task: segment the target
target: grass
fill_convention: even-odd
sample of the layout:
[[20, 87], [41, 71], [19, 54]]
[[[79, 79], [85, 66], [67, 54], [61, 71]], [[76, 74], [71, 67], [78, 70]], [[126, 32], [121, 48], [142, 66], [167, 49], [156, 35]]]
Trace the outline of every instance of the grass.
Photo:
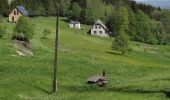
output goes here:
[[[28, 57], [12, 56], [17, 54], [16, 53], [11, 40], [11, 35], [14, 24], [5, 22], [8, 30], [8, 34], [2, 39], [0, 39], [0, 100], [5, 100], [54, 100], [105, 100], [168, 100], [170, 89], [170, 49], [169, 45], [165, 46], [153, 46], [135, 42], [132, 42], [131, 45], [132, 51], [124, 56], [119, 55], [119, 52], [111, 50], [112, 38], [102, 38], [100, 37], [87, 35], [86, 33], [91, 26], [83, 25], [82, 24], [83, 30], [70, 29], [67, 23], [64, 18], [60, 19], [59, 48], [58, 88], [58, 93], [50, 94], [52, 87], [53, 69], [54, 49], [55, 27], [55, 17], [39, 17], [37, 18], [32, 18], [31, 20], [35, 26], [35, 33], [34, 37], [31, 41], [32, 46], [32, 50], [34, 53], [34, 57]], [[85, 84], [86, 80], [93, 75], [100, 74], [104, 68], [106, 70], [106, 74], [109, 80], [109, 83], [107, 87], [101, 88], [94, 86], [90, 86]], [[49, 39], [42, 39], [43, 31], [46, 27], [51, 30], [53, 34], [49, 35]]]

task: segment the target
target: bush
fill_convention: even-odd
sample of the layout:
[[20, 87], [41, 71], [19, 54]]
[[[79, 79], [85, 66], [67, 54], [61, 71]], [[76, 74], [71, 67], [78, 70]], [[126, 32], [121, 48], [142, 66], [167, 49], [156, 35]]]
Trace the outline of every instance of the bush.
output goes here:
[[0, 25], [0, 40], [4, 35], [4, 34], [8, 33], [7, 32], [5, 27]]
[[126, 54], [126, 53], [129, 49], [129, 38], [128, 38], [123, 30], [119, 31], [115, 38], [116, 38], [113, 42], [113, 43], [112, 47], [117, 50], [121, 51], [122, 55]]
[[51, 31], [47, 29], [46, 28], [43, 32], [43, 36], [44, 34], [43, 38], [46, 39], [49, 34], [50, 36], [51, 32]]
[[27, 17], [23, 16], [21, 16], [17, 22], [15, 27], [14, 28], [13, 37], [16, 37], [16, 39], [21, 38], [28, 40], [28, 41], [24, 41], [26, 42], [30, 41], [29, 40], [33, 38], [34, 30], [33, 24], [31, 23]]

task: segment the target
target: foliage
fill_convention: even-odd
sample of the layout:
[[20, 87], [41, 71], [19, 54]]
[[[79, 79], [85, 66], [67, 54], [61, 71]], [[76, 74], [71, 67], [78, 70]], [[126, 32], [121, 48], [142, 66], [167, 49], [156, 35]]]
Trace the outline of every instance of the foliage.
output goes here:
[[20, 37], [25, 38], [29, 40], [33, 38], [34, 30], [34, 29], [33, 25], [27, 17], [23, 16], [21, 16], [17, 22], [15, 27], [14, 28], [13, 36], [18, 37]]
[[129, 39], [125, 33], [125, 31], [124, 30], [120, 30], [117, 34], [114, 41], [113, 40], [112, 48], [116, 49], [117, 50], [121, 51], [122, 55], [126, 54], [129, 49]]
[[47, 8], [47, 15], [55, 15], [56, 13], [56, 9], [55, 5], [56, 3], [52, 1], [54, 0], [49, 0]]
[[128, 18], [128, 12], [126, 8], [125, 7], [121, 7], [116, 10], [118, 11], [116, 11], [111, 15], [110, 16], [109, 21], [108, 19], [107, 25], [112, 32], [117, 33], [118, 31], [124, 29], [122, 30], [127, 30], [128, 28], [129, 19]]
[[9, 9], [8, 0], [0, 0], [0, 15], [4, 15], [8, 10]]
[[[153, 21], [152, 24], [152, 32], [154, 33], [155, 37], [155, 39], [158, 39], [156, 40], [157, 42], [157, 44], [161, 45], [162, 44], [166, 44], [167, 42], [166, 41], [167, 35], [166, 37], [165, 29], [163, 25], [160, 21]], [[155, 43], [156, 43], [156, 42], [155, 42]]]
[[43, 38], [46, 39], [48, 35], [49, 36], [51, 33], [51, 31], [49, 29], [44, 29], [43, 34]]
[[158, 10], [154, 10], [151, 14], [151, 18], [156, 19], [154, 20], [160, 21], [162, 13], [162, 11]]
[[93, 10], [87, 9], [85, 9], [84, 14], [85, 12], [85, 17], [82, 21], [87, 24], [93, 24], [96, 18], [95, 17], [92, 11]]
[[70, 15], [67, 13], [69, 13], [70, 1], [71, 0], [61, 0], [60, 5], [60, 15], [65, 17], [66, 16]]
[[135, 40], [136, 32], [136, 17], [134, 12], [130, 12], [129, 15], [129, 26], [128, 24], [129, 27], [128, 32], [130, 39], [134, 41]]
[[7, 33], [6, 28], [7, 27], [3, 24], [3, 20], [0, 16], [0, 39]]
[[149, 18], [149, 16], [141, 11], [137, 11], [137, 13], [136, 14], [132, 12], [130, 13], [129, 18], [129, 28], [128, 33], [130, 37], [131, 40], [133, 40], [146, 43], [155, 45], [156, 44], [165, 44], [166, 35], [165, 32], [165, 28], [164, 30], [162, 22], [153, 20]]
[[0, 26], [0, 39], [7, 33], [6, 28], [5, 26], [1, 25]]
[[170, 15], [169, 11], [163, 11], [163, 13], [161, 15], [160, 21], [161, 21], [165, 29], [166, 35], [167, 35], [166, 39], [169, 44], [170, 42]]
[[73, 3], [70, 8], [69, 15], [69, 19], [72, 20], [79, 20], [81, 12], [81, 8], [77, 3]]

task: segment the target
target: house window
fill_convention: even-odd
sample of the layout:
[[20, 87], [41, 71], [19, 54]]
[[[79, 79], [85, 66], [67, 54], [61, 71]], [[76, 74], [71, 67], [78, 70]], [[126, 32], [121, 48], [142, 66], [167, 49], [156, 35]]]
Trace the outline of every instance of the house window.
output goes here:
[[12, 22], [16, 21], [14, 20], [14, 16], [12, 16]]
[[102, 34], [102, 31], [99, 31], [100, 34]]
[[97, 31], [94, 31], [94, 34], [97, 34]]
[[97, 26], [95, 26], [95, 29], [97, 29]]
[[99, 26], [99, 29], [101, 29], [101, 26]]
[[14, 11], [14, 15], [16, 15], [16, 11]]

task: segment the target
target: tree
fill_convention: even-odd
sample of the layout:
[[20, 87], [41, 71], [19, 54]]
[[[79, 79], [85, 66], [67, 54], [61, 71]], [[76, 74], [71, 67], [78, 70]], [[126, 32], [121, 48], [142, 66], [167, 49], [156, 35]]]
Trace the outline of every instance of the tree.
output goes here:
[[53, 0], [49, 0], [48, 6], [47, 9], [47, 15], [55, 15], [56, 14], [56, 10], [55, 3], [54, 4]]
[[116, 36], [114, 41], [113, 42], [112, 47], [113, 49], [121, 51], [122, 55], [126, 54], [129, 48], [129, 39], [126, 34], [124, 30], [120, 30]]
[[33, 38], [34, 30], [33, 24], [31, 23], [27, 17], [23, 16], [21, 16], [17, 22], [15, 28], [14, 26], [13, 37], [18, 38], [22, 38], [28, 40], [32, 39]]
[[135, 13], [131, 12], [129, 14], [129, 24], [128, 35], [129, 35], [131, 40], [134, 40], [134, 38], [136, 34], [136, 20]]
[[166, 36], [167, 38], [164, 27], [162, 23], [158, 21], [153, 21], [152, 24], [152, 32], [154, 33], [155, 37], [157, 40], [157, 44], [161, 45], [162, 44], [166, 44]]
[[68, 16], [68, 13], [70, 5], [70, 0], [61, 0], [60, 5], [60, 15], [66, 17], [64, 16]]
[[117, 14], [118, 14], [117, 18], [119, 22], [118, 23], [118, 31], [120, 31], [122, 29], [126, 31], [128, 30], [129, 19], [128, 18], [129, 14], [126, 8], [125, 7], [122, 7], [118, 8], [118, 10]]
[[170, 15], [169, 11], [163, 11], [163, 13], [162, 13], [160, 21], [161, 21], [165, 29], [166, 35], [167, 35], [166, 40], [169, 44], [170, 42]]
[[4, 15], [6, 11], [7, 11], [9, 7], [8, 2], [8, 0], [0, 0], [0, 15]]
[[50, 36], [51, 32], [51, 31], [47, 29], [46, 28], [43, 32], [43, 36], [44, 34], [43, 38], [46, 39], [49, 34]]
[[157, 44], [158, 42], [157, 38], [156, 37], [156, 32], [154, 31], [153, 30], [155, 26], [153, 26], [155, 25], [151, 23], [154, 21], [150, 19], [148, 15], [144, 13], [140, 10], [141, 11], [137, 11], [135, 23], [135, 26], [134, 26], [136, 30], [136, 34], [134, 38], [135, 41], [144, 42], [144, 43], [153, 44]]
[[87, 20], [85, 18], [86, 22], [89, 22], [89, 19], [91, 19], [90, 23], [91, 21], [92, 23], [92, 19], [94, 19], [93, 22], [97, 19], [101, 19], [102, 21], [106, 21], [107, 17], [111, 14], [112, 10], [113, 10], [111, 5], [107, 5], [106, 3], [101, 0], [86, 0], [86, 16], [85, 14], [86, 18], [90, 18]]
[[151, 13], [151, 17], [156, 20], [159, 21], [160, 21], [162, 13], [162, 11], [156, 10], [155, 10]]
[[85, 19], [83, 21], [87, 24], [93, 24], [95, 20], [95, 17], [91, 9], [85, 9]]
[[116, 33], [120, 31], [121, 30], [126, 30], [127, 31], [128, 30], [128, 26], [129, 22], [128, 15], [129, 15], [127, 9], [124, 7], [119, 7], [121, 8], [117, 8], [119, 9], [113, 13], [110, 17], [107, 23], [108, 28], [114, 33]]
[[0, 39], [7, 33], [6, 28], [6, 26], [1, 23], [3, 23], [1, 17], [0, 18]]
[[69, 17], [69, 19], [74, 20], [79, 20], [80, 18], [81, 11], [81, 7], [76, 3], [73, 3], [70, 8]]

